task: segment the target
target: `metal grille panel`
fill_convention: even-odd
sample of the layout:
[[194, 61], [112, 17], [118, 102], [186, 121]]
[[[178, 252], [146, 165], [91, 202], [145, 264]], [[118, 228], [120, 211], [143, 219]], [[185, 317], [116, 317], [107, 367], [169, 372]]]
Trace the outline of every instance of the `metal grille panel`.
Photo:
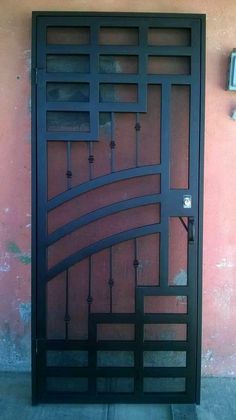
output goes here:
[[200, 322], [200, 262], [201, 212], [200, 183], [202, 70], [204, 20], [202, 16], [76, 14], [34, 13], [33, 99], [35, 106], [33, 114], [33, 133], [35, 140], [33, 151], [34, 216], [33, 311], [33, 402], [40, 402], [179, 402], [199, 402]]

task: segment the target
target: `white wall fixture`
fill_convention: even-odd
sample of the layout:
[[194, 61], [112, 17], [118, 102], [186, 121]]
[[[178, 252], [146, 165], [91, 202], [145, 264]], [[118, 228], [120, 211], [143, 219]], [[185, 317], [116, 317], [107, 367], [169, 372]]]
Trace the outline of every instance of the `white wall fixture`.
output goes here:
[[230, 61], [229, 73], [228, 90], [236, 90], [236, 49], [234, 49], [231, 54]]

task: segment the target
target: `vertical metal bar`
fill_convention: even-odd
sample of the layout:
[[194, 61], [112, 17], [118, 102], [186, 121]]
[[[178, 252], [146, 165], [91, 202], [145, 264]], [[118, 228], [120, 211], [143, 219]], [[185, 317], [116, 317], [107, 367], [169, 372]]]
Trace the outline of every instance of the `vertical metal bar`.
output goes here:
[[31, 191], [32, 197], [32, 234], [31, 238], [32, 246], [31, 287], [32, 299], [31, 328], [32, 343], [31, 348], [32, 370], [32, 403], [33, 405], [37, 404], [38, 400], [37, 377], [37, 367], [38, 365], [36, 348], [37, 336], [37, 317], [36, 313], [37, 303], [37, 289], [36, 285], [37, 279], [37, 134], [36, 130], [37, 114], [36, 115], [37, 88], [33, 79], [33, 71], [36, 67], [37, 63], [36, 49], [37, 45], [37, 17], [33, 12], [32, 25], [32, 88], [31, 92], [32, 104], [32, 119], [31, 123], [32, 131], [32, 183]]
[[[134, 241], [134, 263], [133, 261], [135, 276], [135, 288], [137, 287], [138, 281], [138, 269], [139, 265], [138, 254], [138, 247], [137, 238], [135, 238]], [[136, 305], [136, 300], [135, 302], [135, 307]]]
[[[47, 337], [47, 287], [46, 283], [47, 261], [47, 250], [45, 246], [47, 235], [47, 192], [48, 188], [47, 165], [46, 116], [46, 94], [45, 96], [46, 85], [42, 77], [45, 72], [45, 60], [46, 54], [45, 50], [46, 42], [46, 27], [43, 22], [37, 19], [37, 67], [41, 69], [38, 76], [36, 102], [37, 109], [36, 116], [37, 154], [36, 171], [37, 169], [37, 183], [36, 187], [37, 195], [37, 216], [36, 220], [37, 226], [37, 246], [36, 251], [37, 283], [36, 288], [37, 298], [36, 309], [37, 323], [36, 328], [37, 340], [45, 340]], [[43, 354], [39, 346], [37, 357], [37, 399], [40, 400], [46, 388], [45, 364], [45, 351]]]
[[[198, 271], [198, 254], [199, 250], [198, 239], [198, 215], [199, 205], [198, 201], [199, 197], [199, 156], [200, 146], [199, 142], [200, 134], [200, 105], [201, 77], [201, 23], [198, 19], [192, 26], [191, 31], [192, 45], [194, 45], [193, 52], [191, 56], [191, 75], [192, 81], [190, 87], [190, 96], [189, 119], [190, 124], [189, 155], [189, 188], [197, 205], [193, 210], [192, 217], [194, 217], [195, 228], [196, 230], [195, 241], [191, 240], [194, 236], [189, 235], [188, 240], [188, 286], [189, 290], [188, 305], [189, 322], [188, 329], [189, 350], [187, 353], [187, 361], [191, 374], [187, 381], [187, 394], [189, 399], [198, 401], [200, 397], [199, 393], [200, 373], [200, 357], [198, 343], [198, 315], [199, 311], [198, 304], [198, 288], [199, 284]], [[191, 228], [191, 221], [189, 216], [189, 228]]]
[[141, 128], [140, 123], [140, 113], [136, 113], [136, 122], [135, 126], [136, 134], [136, 158], [135, 156], [136, 163], [136, 167], [138, 167], [139, 166], [140, 156], [139, 157], [140, 153], [140, 132]]
[[199, 120], [200, 128], [199, 151], [199, 186], [198, 193], [199, 199], [198, 206], [199, 218], [198, 241], [198, 253], [197, 276], [198, 281], [197, 294], [197, 315], [198, 319], [197, 336], [197, 356], [196, 369], [197, 373], [196, 378], [196, 403], [199, 404], [200, 402], [201, 370], [201, 350], [202, 328], [202, 247], [203, 237], [202, 239], [203, 231], [203, 187], [204, 165], [203, 166], [204, 158], [204, 126], [205, 104], [205, 54], [206, 44], [205, 46], [206, 38], [206, 16], [202, 16], [200, 22], [200, 42], [201, 46], [200, 59], [200, 113]]
[[71, 142], [69, 141], [67, 141], [67, 170], [66, 174], [67, 178], [67, 189], [71, 189], [72, 185], [72, 178], [71, 161]]
[[65, 325], [65, 339], [68, 340], [69, 326], [69, 324], [71, 320], [69, 313], [69, 271], [67, 268], [66, 272], [66, 276], [65, 295], [66, 302], [65, 307], [65, 315], [64, 319]]
[[110, 273], [109, 281], [110, 293], [110, 303], [109, 301], [110, 307], [110, 313], [112, 313], [113, 295], [113, 287], [114, 283], [113, 274], [113, 249], [111, 246], [109, 250], [110, 251], [109, 255]]
[[143, 381], [143, 346], [142, 348], [143, 342], [143, 301], [142, 288], [137, 287], [135, 290], [135, 312], [136, 316], [135, 327], [135, 340], [136, 346], [134, 354], [135, 365], [134, 386], [134, 391], [137, 399], [142, 395]]
[[[95, 370], [96, 366], [96, 354], [97, 356], [96, 347], [96, 332], [97, 328], [96, 325], [91, 318], [91, 305], [93, 301], [92, 294], [92, 258], [93, 257], [89, 256], [88, 261], [88, 275], [89, 279], [88, 290], [88, 296], [87, 300], [88, 306], [88, 340], [89, 344], [88, 355], [88, 367]], [[96, 375], [94, 374], [95, 375], [88, 377], [89, 391], [90, 395], [95, 394], [96, 390]]]
[[115, 138], [115, 119], [114, 112], [111, 112], [111, 140], [110, 144], [111, 152], [111, 172], [114, 172], [115, 170], [115, 149], [116, 145]]
[[94, 161], [93, 148], [93, 142], [90, 141], [88, 145], [88, 154], [89, 154], [88, 158], [89, 166], [89, 179], [91, 180], [93, 177], [93, 165]]
[[163, 197], [161, 204], [161, 223], [163, 227], [162, 233], [160, 239], [160, 287], [166, 287], [168, 284], [168, 268], [169, 240], [169, 205], [170, 177], [170, 123], [171, 125], [170, 116], [171, 86], [171, 85], [167, 82], [162, 83], [161, 96], [161, 162], [163, 169], [161, 176], [161, 189]]
[[91, 309], [91, 305], [93, 301], [92, 294], [91, 295], [92, 283], [92, 258], [93, 257], [89, 256], [89, 287], [87, 300], [88, 306], [88, 312], [90, 315]]
[[142, 375], [143, 369], [143, 351], [142, 347], [143, 339], [143, 312], [142, 308], [143, 304], [143, 297], [141, 293], [141, 289], [137, 287], [138, 281], [138, 269], [139, 265], [138, 254], [138, 241], [136, 237], [134, 240], [134, 259], [133, 263], [135, 276], [135, 312], [136, 316], [135, 329], [135, 336], [136, 348], [134, 353], [135, 367], [134, 390], [137, 397], [142, 393], [143, 373]]

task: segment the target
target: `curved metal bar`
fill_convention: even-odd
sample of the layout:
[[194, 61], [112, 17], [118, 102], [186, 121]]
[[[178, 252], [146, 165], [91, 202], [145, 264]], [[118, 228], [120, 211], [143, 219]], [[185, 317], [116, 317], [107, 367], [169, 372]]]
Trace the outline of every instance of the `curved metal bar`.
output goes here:
[[125, 241], [139, 237], [144, 236], [155, 233], [161, 232], [161, 224], [153, 224], [151, 225], [144, 226], [137, 228], [131, 229], [111, 236], [96, 242], [80, 250], [61, 261], [53, 267], [47, 272], [46, 278], [47, 282], [56, 276], [76, 263], [77, 263], [91, 255], [98, 252], [103, 250], [109, 247]]
[[48, 247], [63, 237], [71, 233], [77, 229], [102, 218], [125, 210], [156, 203], [160, 202], [161, 194], [155, 194], [151, 195], [143, 196], [118, 202], [98, 209], [82, 216], [66, 224], [48, 236], [47, 245]]
[[48, 212], [54, 209], [60, 205], [74, 198], [79, 195], [100, 187], [120, 181], [137, 177], [157, 174], [161, 173], [161, 165], [149, 165], [145, 166], [137, 167], [111, 173], [100, 177], [95, 178], [92, 180], [84, 183], [62, 193], [48, 201], [47, 206]]

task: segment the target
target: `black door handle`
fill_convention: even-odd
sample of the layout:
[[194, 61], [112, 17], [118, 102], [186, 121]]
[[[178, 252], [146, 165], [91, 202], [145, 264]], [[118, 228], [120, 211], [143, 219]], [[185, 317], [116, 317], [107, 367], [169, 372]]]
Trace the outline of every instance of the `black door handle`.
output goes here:
[[194, 243], [195, 239], [195, 221], [193, 217], [189, 217], [188, 220], [188, 240], [190, 243]]

